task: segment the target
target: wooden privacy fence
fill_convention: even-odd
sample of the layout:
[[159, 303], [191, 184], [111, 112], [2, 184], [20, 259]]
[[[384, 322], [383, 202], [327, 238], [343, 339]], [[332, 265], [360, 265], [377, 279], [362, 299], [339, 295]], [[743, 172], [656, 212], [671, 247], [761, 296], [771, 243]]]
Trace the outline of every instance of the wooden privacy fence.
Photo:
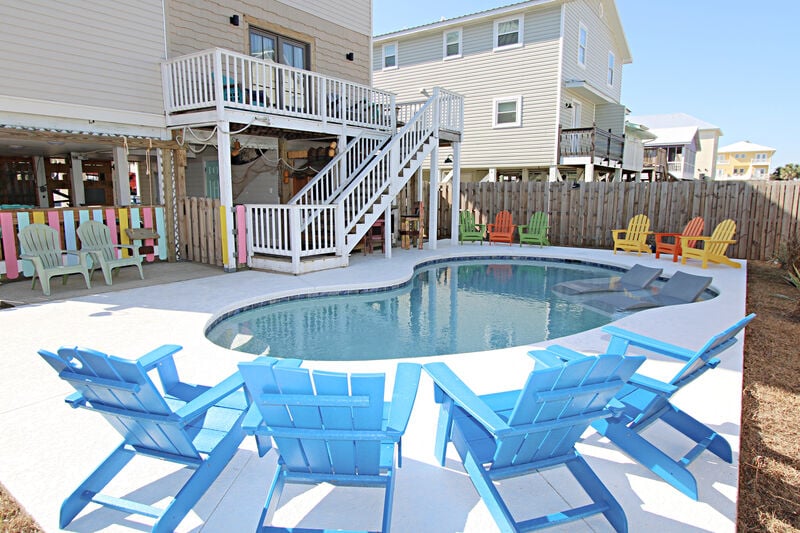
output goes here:
[[[800, 236], [800, 182], [697, 181], [693, 182], [618, 183], [594, 182], [567, 183], [529, 182], [461, 183], [460, 208], [472, 210], [478, 223], [491, 223], [499, 210], [511, 211], [515, 225], [526, 223], [534, 211], [546, 211], [550, 219], [549, 240], [555, 245], [595, 248], [608, 248], [612, 246], [611, 229], [624, 229], [633, 215], [644, 213], [650, 218], [652, 232], [680, 232], [691, 217], [702, 216], [705, 221], [705, 235], [710, 234], [718, 223], [730, 217], [737, 223], [736, 242], [729, 250], [729, 256], [743, 259], [768, 260], [776, 257], [782, 245]], [[452, 184], [446, 184], [441, 188], [438, 222], [438, 237], [449, 237], [452, 200]], [[428, 198], [427, 183], [424, 198]]]
[[[106, 224], [111, 231], [112, 242], [126, 245], [143, 246], [153, 246], [152, 252], [144, 255], [146, 262], [174, 259], [174, 252], [171, 243], [170, 232], [166, 223], [164, 206], [140, 206], [136, 207], [93, 207], [77, 208], [0, 210], [0, 276], [10, 279], [15, 279], [22, 275], [30, 278], [34, 272], [32, 262], [18, 259], [21, 252], [17, 234], [20, 229], [33, 223], [46, 224], [59, 231], [62, 249], [77, 250], [80, 246], [76, 231], [82, 222], [93, 220]], [[124, 231], [128, 228], [150, 228], [157, 232], [159, 237], [155, 240], [132, 241]]]
[[179, 254], [181, 258], [190, 261], [223, 267], [223, 256], [227, 245], [226, 238], [235, 238], [235, 257], [238, 265], [247, 265], [247, 249], [245, 215], [245, 208], [242, 204], [234, 206], [234, 227], [230, 233], [226, 229], [226, 222], [225, 211], [219, 199], [215, 199], [196, 197], [188, 197], [178, 202], [179, 248]]

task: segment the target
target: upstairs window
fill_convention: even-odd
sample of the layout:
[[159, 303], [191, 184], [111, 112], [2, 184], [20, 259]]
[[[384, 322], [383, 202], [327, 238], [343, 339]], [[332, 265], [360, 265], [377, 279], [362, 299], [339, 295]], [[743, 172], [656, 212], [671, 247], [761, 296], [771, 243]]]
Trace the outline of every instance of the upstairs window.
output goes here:
[[443, 55], [445, 59], [452, 59], [462, 57], [462, 30], [460, 29], [453, 30], [444, 32], [443, 39]]
[[309, 61], [309, 47], [308, 43], [285, 37], [280, 35], [256, 28], [250, 28], [250, 55], [262, 59], [279, 63], [306, 70], [310, 68]]
[[577, 59], [580, 66], [585, 67], [586, 65], [586, 60], [588, 37], [588, 32], [586, 28], [581, 24], [579, 28], [578, 51], [578, 55]]
[[735, 160], [736, 159], [745, 159], [745, 157], [746, 157], [744, 153], [738, 153], [734, 155]]
[[393, 69], [397, 68], [398, 64], [397, 57], [397, 43], [390, 43], [383, 46], [383, 69]]
[[521, 126], [521, 96], [516, 97], [500, 98], [494, 100], [494, 105], [493, 128], [517, 127]]
[[608, 61], [607, 82], [608, 86], [614, 86], [614, 79], [615, 57], [612, 52], [609, 52], [608, 57]]
[[724, 154], [718, 154], [717, 158], [717, 162], [720, 163], [727, 163], [727, 156]]
[[765, 162], [767, 158], [767, 154], [765, 153], [757, 153], [755, 156], [754, 160], [757, 162]]
[[494, 48], [495, 50], [519, 47], [522, 45], [522, 38], [523, 16], [499, 20], [494, 22]]

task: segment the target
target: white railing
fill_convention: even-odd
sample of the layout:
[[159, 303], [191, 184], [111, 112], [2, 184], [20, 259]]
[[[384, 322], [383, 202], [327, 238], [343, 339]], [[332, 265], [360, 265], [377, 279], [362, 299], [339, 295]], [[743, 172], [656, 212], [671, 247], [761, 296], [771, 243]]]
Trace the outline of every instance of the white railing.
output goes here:
[[342, 150], [311, 180], [293, 197], [289, 200], [289, 204], [305, 205], [312, 204], [330, 204], [334, 199], [348, 183], [348, 177], [356, 176], [370, 160], [381, 145], [386, 142], [387, 137], [379, 137], [367, 136], [362, 133], [357, 136]]
[[681, 160], [677, 160], [668, 162], [668, 169], [670, 172], [683, 177], [692, 177], [694, 174], [694, 164], [686, 161]]
[[[438, 94], [439, 116], [439, 129], [460, 133], [463, 129], [463, 97], [456, 93], [440, 88], [434, 88]], [[408, 123], [411, 119], [428, 100], [419, 100], [415, 101], [403, 102], [397, 104], [396, 109], [396, 121], [398, 125], [404, 124]]]
[[289, 205], [247, 205], [247, 213], [248, 233], [250, 241], [251, 253], [289, 257], [299, 260], [300, 257], [315, 255], [336, 253], [342, 243], [337, 243], [336, 236], [337, 205], [309, 205], [305, 206]]
[[357, 126], [391, 132], [395, 129], [395, 99], [394, 94], [367, 86], [217, 48], [175, 58], [162, 63], [165, 108], [168, 114], [173, 113], [213, 108], [221, 113], [225, 108], [238, 109]]
[[343, 208], [344, 233], [349, 233], [355, 225], [384, 192], [396, 193], [403, 184], [395, 184], [394, 190], [389, 191], [392, 179], [400, 178], [400, 172], [417, 152], [428, 138], [435, 133], [435, 126], [438, 122], [438, 90], [434, 88], [434, 95], [418, 110], [414, 116], [391, 140], [387, 145], [363, 170], [340, 195], [338, 202]]

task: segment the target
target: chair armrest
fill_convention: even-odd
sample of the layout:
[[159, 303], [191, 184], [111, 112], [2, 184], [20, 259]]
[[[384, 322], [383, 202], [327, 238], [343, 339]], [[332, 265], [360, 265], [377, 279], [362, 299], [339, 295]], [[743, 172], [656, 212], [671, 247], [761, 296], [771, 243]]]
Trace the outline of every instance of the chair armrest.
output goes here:
[[682, 234], [678, 233], [656, 233], [654, 234], [656, 242], [661, 242], [664, 237], [674, 237], [675, 239], [679, 239]]
[[738, 241], [734, 240], [726, 240], [714, 239], [710, 236], [698, 236], [694, 237], [688, 236], [681, 236], [681, 241], [699, 241], [711, 243], [726, 244], [734, 244]]
[[241, 374], [237, 371], [217, 385], [203, 393], [176, 411], [175, 414], [184, 421], [189, 422], [206, 411], [220, 400], [242, 388], [245, 385]]
[[245, 415], [242, 420], [242, 429], [249, 435], [255, 435], [258, 433], [265, 434], [264, 431], [259, 432], [260, 427], [266, 428], [257, 404], [253, 403], [249, 406]]
[[693, 357], [695, 353], [682, 347], [674, 345], [619, 328], [615, 326], [605, 326], [601, 329], [612, 336], [607, 352], [617, 354], [624, 355], [628, 345], [632, 344], [660, 354], [675, 358], [680, 360], [687, 361]]
[[421, 369], [420, 364], [410, 363], [399, 363], [397, 367], [387, 424], [387, 431], [398, 432], [400, 436], [405, 432], [416, 397]]
[[552, 354], [559, 359], [562, 363], [585, 358], [590, 356], [560, 345], [551, 345], [546, 348], [546, 351]]
[[465, 384], [458, 378], [445, 363], [430, 363], [423, 366], [432, 378], [436, 386], [446, 395], [452, 399], [455, 403], [479, 422], [490, 432], [495, 434], [501, 431], [508, 431], [511, 427], [492, 410]]
[[615, 239], [619, 238], [619, 236], [621, 233], [625, 233], [628, 231], [625, 229], [615, 229], [610, 231], [612, 231], [612, 238]]
[[673, 385], [668, 384], [658, 380], [637, 373], [631, 376], [628, 381], [629, 384], [657, 393], [671, 395], [675, 393], [679, 388]]
[[173, 357], [171, 357], [183, 347], [179, 345], [162, 345], [162, 346], [142, 356], [138, 359], [138, 363], [143, 367], [145, 372], [148, 372], [155, 368], [157, 369], [159, 378], [164, 390], [169, 390], [179, 383], [179, 375]]

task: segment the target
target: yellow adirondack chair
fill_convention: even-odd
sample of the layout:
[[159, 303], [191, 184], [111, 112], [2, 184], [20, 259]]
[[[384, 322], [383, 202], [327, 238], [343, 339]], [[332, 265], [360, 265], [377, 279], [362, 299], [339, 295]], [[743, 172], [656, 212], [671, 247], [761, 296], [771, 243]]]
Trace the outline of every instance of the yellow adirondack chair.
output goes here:
[[630, 252], [635, 252], [640, 256], [642, 252], [651, 253], [651, 250], [646, 241], [650, 231], [650, 220], [645, 214], [639, 214], [630, 219], [627, 229], [618, 229], [612, 230], [612, 237], [614, 242], [613, 249], [613, 253], [616, 254], [617, 249]]
[[[708, 262], [728, 265], [735, 268], [741, 268], [740, 264], [729, 259], [726, 255], [728, 246], [736, 242], [733, 238], [736, 228], [735, 222], [731, 219], [726, 219], [716, 226], [711, 236], [681, 236], [682, 259], [681, 263], [686, 264], [687, 258], [697, 259], [702, 261], [702, 268], [707, 268]], [[691, 245], [691, 241], [696, 241], [695, 245]], [[702, 243], [702, 247], [698, 246]]]

